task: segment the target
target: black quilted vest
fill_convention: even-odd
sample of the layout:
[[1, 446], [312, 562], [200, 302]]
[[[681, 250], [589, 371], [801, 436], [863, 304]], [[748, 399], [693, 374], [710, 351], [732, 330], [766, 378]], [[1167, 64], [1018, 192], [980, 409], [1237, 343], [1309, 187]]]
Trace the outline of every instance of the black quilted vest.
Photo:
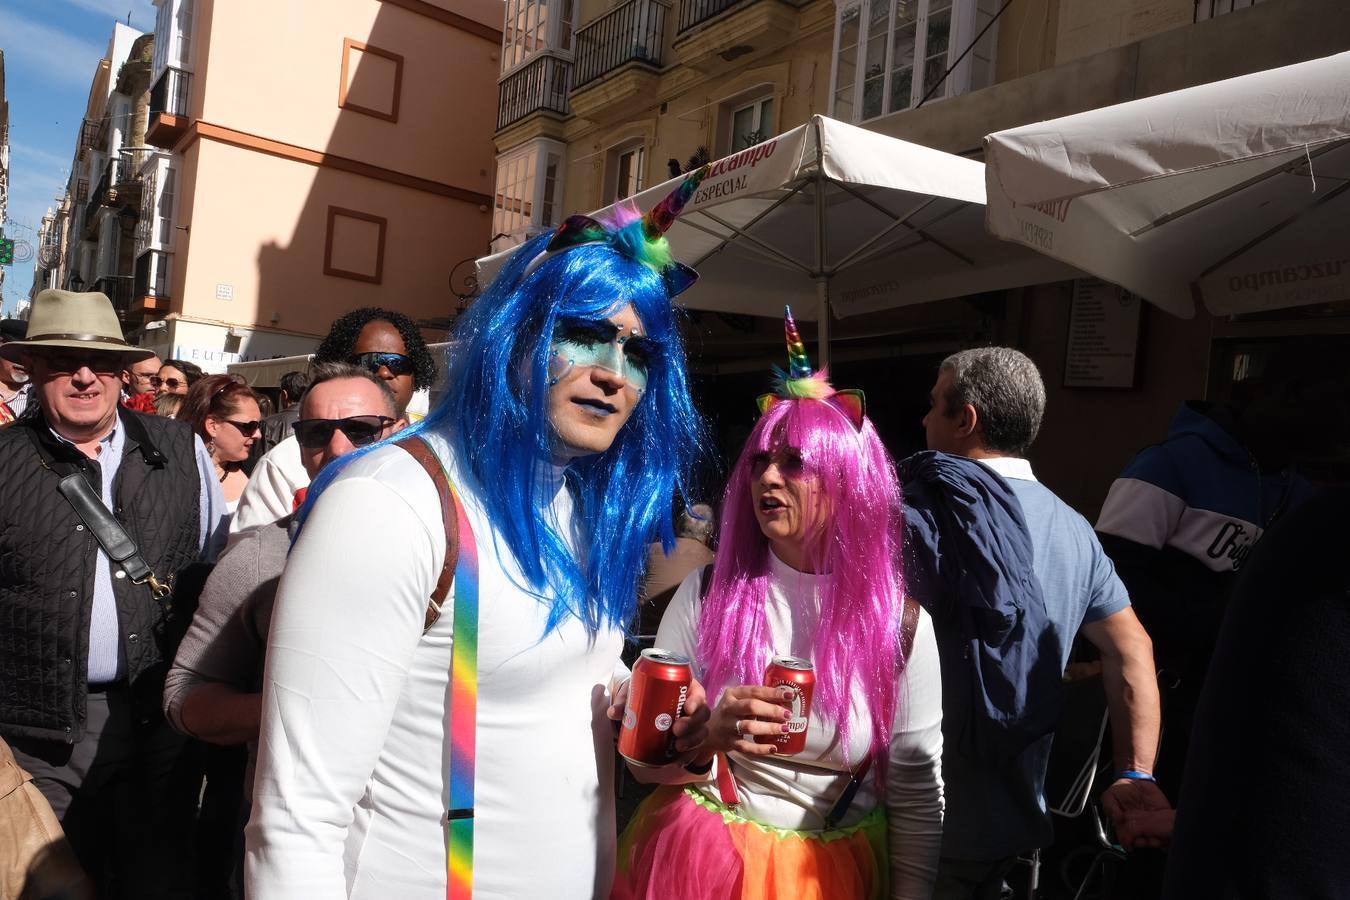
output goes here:
[[[87, 662], [97, 543], [57, 487], [60, 477], [80, 470], [98, 492], [102, 475], [97, 463], [53, 435], [40, 415], [0, 430], [0, 735], [76, 742], [83, 736], [87, 695]], [[125, 429], [124, 452], [114, 485], [115, 513], [158, 578], [165, 580], [199, 558], [199, 478], [192, 432], [186, 423], [120, 410], [120, 427]], [[163, 610], [145, 585], [135, 585], [112, 569], [127, 676], [147, 720], [157, 708], [172, 648], [165, 646]]]

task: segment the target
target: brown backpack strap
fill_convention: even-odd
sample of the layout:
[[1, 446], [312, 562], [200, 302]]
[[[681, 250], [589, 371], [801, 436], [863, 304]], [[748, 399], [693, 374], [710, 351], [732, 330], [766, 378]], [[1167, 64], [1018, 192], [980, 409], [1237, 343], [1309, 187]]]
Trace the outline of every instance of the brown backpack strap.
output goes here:
[[438, 579], [429, 601], [424, 624], [424, 634], [437, 622], [453, 581], [458, 558], [459, 540], [455, 502], [442, 463], [425, 441], [415, 434], [394, 442], [412, 456], [423, 468], [435, 484], [441, 505], [446, 544], [444, 562]]
[[919, 621], [920, 604], [912, 596], [905, 596], [903, 599], [900, 641], [901, 647], [901, 660], [907, 665], [912, 651]]

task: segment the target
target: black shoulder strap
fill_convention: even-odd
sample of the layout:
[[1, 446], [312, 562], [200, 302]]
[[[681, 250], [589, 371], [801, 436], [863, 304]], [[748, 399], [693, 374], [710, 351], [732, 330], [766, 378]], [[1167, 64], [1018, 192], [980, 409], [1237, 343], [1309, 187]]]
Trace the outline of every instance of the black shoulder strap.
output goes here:
[[[847, 812], [853, 801], [862, 780], [868, 775], [873, 764], [873, 753], [868, 753], [852, 773], [848, 781], [825, 817], [826, 830], [835, 828]], [[902, 670], [907, 664], [912, 651], [919, 620], [919, 603], [913, 598], [907, 595], [902, 600], [902, 614], [900, 640], [900, 666]]]
[[700, 601], [706, 598], [709, 591], [715, 563], [709, 563], [702, 568], [699, 596]]
[[101, 546], [111, 562], [121, 567], [134, 585], [149, 583], [152, 594], [157, 601], [166, 602], [172, 586], [160, 582], [142, 556], [134, 540], [103, 502], [83, 475], [77, 472], [63, 477], [58, 481], [58, 490], [67, 500]]
[[441, 505], [446, 542], [445, 558], [437, 582], [429, 600], [424, 623], [424, 634], [437, 622], [453, 581], [458, 559], [459, 542], [457, 517], [454, 500], [441, 462], [425, 441], [416, 435], [412, 435], [394, 442], [409, 453], [424, 469], [435, 484]]

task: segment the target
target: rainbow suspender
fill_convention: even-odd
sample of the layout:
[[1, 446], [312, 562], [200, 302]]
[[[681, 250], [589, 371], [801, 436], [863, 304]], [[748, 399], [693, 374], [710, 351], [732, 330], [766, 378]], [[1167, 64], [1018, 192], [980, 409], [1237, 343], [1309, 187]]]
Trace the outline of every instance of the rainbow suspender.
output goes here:
[[449, 799], [447, 815], [447, 853], [448, 865], [447, 900], [469, 900], [473, 892], [474, 809], [475, 803], [476, 715], [478, 692], [477, 652], [478, 648], [479, 568], [475, 537], [453, 483], [449, 487], [458, 523], [459, 551], [454, 580], [454, 606], [450, 717], [451, 752], [449, 774]]

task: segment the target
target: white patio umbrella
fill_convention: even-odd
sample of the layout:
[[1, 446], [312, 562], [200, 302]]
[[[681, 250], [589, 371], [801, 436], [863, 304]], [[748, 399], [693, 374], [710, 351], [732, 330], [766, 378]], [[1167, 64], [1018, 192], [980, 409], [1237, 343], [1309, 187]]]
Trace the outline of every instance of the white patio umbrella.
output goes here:
[[1197, 297], [1215, 314], [1229, 314], [1350, 298], [1350, 89], [1350, 52], [1266, 71], [1000, 132], [985, 137], [989, 231], [1120, 285], [1181, 317], [1192, 317]]
[[[700, 281], [678, 299], [689, 308], [779, 317], [786, 302], [800, 319], [817, 319], [821, 360], [828, 361], [830, 312], [842, 316], [1073, 276], [1071, 269], [988, 236], [983, 225], [984, 176], [982, 163], [895, 139], [817, 115], [806, 124], [714, 163], [711, 171], [667, 235], [677, 259], [699, 270]], [[632, 200], [644, 212], [670, 193], [681, 179], [673, 179], [638, 193]], [[479, 260], [480, 283], [487, 283], [509, 251]]]

